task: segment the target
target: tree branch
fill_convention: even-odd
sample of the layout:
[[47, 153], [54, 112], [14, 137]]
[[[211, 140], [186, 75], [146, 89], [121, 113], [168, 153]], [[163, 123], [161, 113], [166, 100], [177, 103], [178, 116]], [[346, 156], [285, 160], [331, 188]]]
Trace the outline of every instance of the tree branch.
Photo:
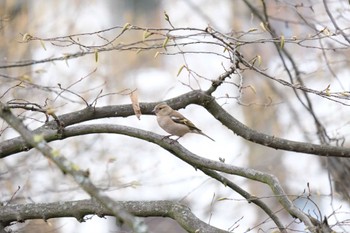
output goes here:
[[144, 226], [144, 224], [136, 219], [122, 208], [110, 198], [106, 195], [102, 194], [98, 188], [90, 181], [89, 177], [89, 173], [81, 170], [75, 165], [70, 162], [56, 150], [50, 147], [42, 135], [36, 134], [26, 128], [26, 127], [20, 119], [13, 115], [9, 108], [0, 101], [0, 117], [4, 119], [13, 129], [17, 131], [28, 144], [42, 153], [46, 157], [52, 161], [64, 174], [68, 174], [72, 176], [76, 183], [86, 192], [92, 197], [96, 198], [100, 203], [110, 210], [113, 214], [121, 223], [125, 223], [129, 227], [136, 233], [146, 233], [148, 228]]
[[327, 2], [327, 0], [323, 0], [323, 4], [327, 14], [330, 19], [336, 30], [336, 33], [340, 33], [346, 41], [350, 44], [350, 40], [343, 30], [339, 27], [336, 20], [333, 16], [330, 9], [329, 8]]
[[215, 101], [208, 101], [202, 105], [219, 121], [238, 135], [244, 138], [249, 141], [271, 148], [294, 152], [298, 152], [303, 153], [329, 157], [350, 157], [350, 148], [338, 147], [326, 145], [321, 145], [309, 143], [300, 142], [289, 140], [277, 137], [258, 132], [248, 127], [240, 122], [231, 115], [224, 109]]
[[274, 222], [279, 229], [281, 233], [287, 233], [286, 229], [276, 214], [262, 201], [257, 197], [251, 195], [240, 187], [228, 179], [216, 172], [209, 169], [199, 167], [198, 169], [199, 169], [204, 173], [222, 183], [226, 186], [230, 187], [230, 188], [238, 193], [245, 198], [248, 202], [249, 203], [253, 203], [260, 207]]
[[[199, 90], [189, 92], [172, 99], [165, 101], [175, 109], [183, 108], [190, 104], [197, 104], [202, 106], [218, 120], [233, 132], [249, 141], [268, 147], [287, 151], [303, 153], [329, 157], [350, 157], [350, 148], [331, 146], [300, 142], [285, 139], [258, 132], [246, 126], [231, 115], [215, 101], [212, 97]], [[59, 116], [57, 116], [61, 124], [65, 127], [79, 123], [85, 122], [91, 120], [112, 117], [126, 117], [135, 115], [131, 105], [128, 105], [113, 105], [101, 107], [88, 107], [84, 109]], [[31, 149], [32, 147], [27, 143], [20, 136], [0, 143], [0, 158]], [[57, 121], [53, 120], [40, 127], [32, 132], [36, 134], [43, 134], [46, 140], [50, 141], [59, 139], [61, 135], [57, 130]], [[153, 114], [152, 110], [157, 103], [140, 103], [140, 107], [143, 114]]]
[[[183, 147], [177, 142], [170, 139], [165, 139], [163, 136], [155, 134], [151, 132], [125, 126], [102, 124], [91, 124], [87, 125], [72, 126], [65, 129], [60, 137], [60, 139], [82, 135], [96, 133], [112, 133], [125, 135], [145, 140], [156, 144], [168, 151], [187, 163], [197, 168], [204, 169], [210, 169], [223, 172], [229, 174], [241, 176], [246, 178], [264, 183], [268, 185], [276, 196], [282, 205], [292, 216], [300, 219], [310, 228], [313, 226], [308, 217], [297, 208], [293, 204], [288, 198], [283, 189], [280, 185], [278, 179], [272, 175], [248, 168], [242, 168], [227, 164], [203, 158], [194, 154]], [[52, 135], [48, 137], [53, 140]], [[222, 180], [221, 182], [226, 185]]]
[[[193, 166], [206, 168], [241, 176], [268, 184], [274, 193], [279, 199], [279, 201], [291, 215], [299, 218], [311, 229], [312, 225], [308, 217], [295, 207], [291, 201], [287, 197], [278, 181], [274, 176], [250, 169], [245, 169], [202, 158], [193, 154], [184, 148], [179, 144], [170, 140], [163, 140], [162, 136], [138, 129], [134, 129], [129, 127], [113, 125], [100, 124], [98, 125], [84, 125], [68, 127], [63, 130], [62, 134], [58, 135], [55, 130], [51, 130], [51, 134], [48, 134], [49, 130], [46, 131], [44, 138], [49, 141], [86, 134], [97, 133], [116, 133], [138, 138], [152, 142], [157, 144]], [[219, 120], [230, 128], [238, 126], [238, 131], [242, 128], [251, 132], [258, 133], [248, 128], [236, 120], [223, 109], [214, 101], [203, 101], [203, 96], [199, 95], [195, 100], [197, 102], [204, 103], [208, 110], [210, 112]], [[154, 104], [147, 104], [147, 106], [152, 108]], [[275, 138], [264, 134], [265, 139], [267, 137]], [[194, 92], [189, 92], [194, 96]], [[236, 127], [232, 130], [236, 132]], [[171, 100], [169, 103], [173, 102], [175, 100]], [[261, 132], [257, 134], [261, 136]], [[130, 106], [130, 111], [132, 111]]]
[[64, 130], [63, 137], [65, 138], [79, 135], [95, 133], [114, 133], [121, 134], [145, 140], [157, 144], [177, 157], [196, 168], [204, 168], [223, 172], [229, 174], [241, 176], [246, 178], [264, 183], [268, 185], [276, 196], [281, 205], [291, 214], [291, 216], [299, 218], [311, 230], [313, 229], [313, 225], [308, 217], [291, 202], [284, 191], [276, 177], [270, 174], [261, 172], [253, 169], [239, 167], [203, 158], [194, 154], [182, 146], [176, 141], [164, 138], [164, 136], [158, 135], [151, 132], [124, 126], [101, 124], [94, 125], [90, 124], [88, 125], [71, 126]]
[[[100, 217], [107, 216], [114, 216], [113, 212], [109, 209], [101, 205], [97, 201], [91, 200], [78, 200], [80, 201], [75, 201], [34, 204], [20, 204], [0, 206], [0, 222], [8, 224], [14, 221], [20, 222], [31, 219], [42, 219], [45, 221], [51, 218], [70, 217], [74, 217], [80, 222], [84, 221], [84, 216], [93, 214]], [[212, 226], [202, 221], [195, 216], [188, 207], [177, 202], [169, 201], [120, 201], [115, 203], [123, 209], [134, 216], [143, 217], [168, 217], [173, 219], [187, 231], [193, 233], [197, 232], [206, 233], [229, 233], [225, 231]]]

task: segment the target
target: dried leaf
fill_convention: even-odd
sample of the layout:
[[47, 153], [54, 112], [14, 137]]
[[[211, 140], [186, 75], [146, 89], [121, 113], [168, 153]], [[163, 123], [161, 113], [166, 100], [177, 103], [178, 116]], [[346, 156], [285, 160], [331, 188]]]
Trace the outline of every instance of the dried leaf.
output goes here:
[[135, 90], [131, 92], [130, 95], [129, 94], [131, 100], [133, 109], [136, 116], [140, 121], [141, 114], [142, 116], [141, 110], [139, 105], [138, 96], [137, 90]]

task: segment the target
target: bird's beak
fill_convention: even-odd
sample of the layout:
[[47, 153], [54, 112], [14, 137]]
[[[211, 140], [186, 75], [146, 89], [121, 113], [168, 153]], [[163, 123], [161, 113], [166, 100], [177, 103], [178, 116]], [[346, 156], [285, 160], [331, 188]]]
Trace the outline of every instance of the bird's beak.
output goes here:
[[155, 109], [154, 110], [153, 108], [152, 113], [155, 113]]

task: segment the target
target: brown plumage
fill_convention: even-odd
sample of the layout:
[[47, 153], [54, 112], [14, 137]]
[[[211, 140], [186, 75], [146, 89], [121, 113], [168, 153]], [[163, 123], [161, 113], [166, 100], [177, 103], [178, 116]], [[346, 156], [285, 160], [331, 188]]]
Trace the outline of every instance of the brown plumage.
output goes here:
[[189, 120], [186, 118], [180, 113], [174, 110], [169, 106], [165, 103], [161, 103], [157, 105], [156, 105], [153, 111], [156, 114], [158, 123], [161, 128], [170, 134], [169, 136], [173, 136], [174, 135], [179, 137], [176, 140], [188, 133], [196, 133], [205, 136], [213, 141], [216, 141], [213, 139], [205, 134], [198, 128]]

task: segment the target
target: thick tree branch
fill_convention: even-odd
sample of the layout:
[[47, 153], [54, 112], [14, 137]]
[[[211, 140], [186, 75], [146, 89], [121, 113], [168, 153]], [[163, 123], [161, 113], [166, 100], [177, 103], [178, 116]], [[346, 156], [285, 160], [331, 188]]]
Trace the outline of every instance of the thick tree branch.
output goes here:
[[241, 176], [246, 178], [264, 183], [268, 185], [276, 196], [281, 205], [294, 217], [299, 218], [311, 230], [313, 229], [313, 225], [308, 217], [289, 200], [278, 180], [275, 176], [252, 169], [239, 167], [203, 158], [194, 154], [179, 144], [178, 142], [171, 139], [167, 139], [160, 135], [155, 134], [151, 132], [133, 128], [124, 126], [101, 124], [94, 125], [88, 125], [72, 126], [66, 129], [63, 134], [63, 138], [86, 134], [97, 133], [114, 133], [121, 134], [149, 141], [158, 145], [176, 156], [187, 163], [190, 164], [196, 168], [204, 168], [223, 172], [229, 174]]
[[[255, 131], [237, 120], [216, 102], [212, 97], [201, 91], [192, 91], [167, 101], [166, 102], [175, 109], [183, 108], [190, 104], [194, 103], [202, 106], [208, 110], [215, 118], [235, 133], [249, 141], [272, 148], [282, 150], [331, 157], [350, 157], [350, 148], [332, 146], [328, 145], [321, 145], [294, 141], [281, 138]], [[91, 120], [112, 117], [126, 117], [135, 115], [131, 105], [113, 105], [102, 107], [89, 107], [82, 110], [58, 116], [61, 125], [67, 126]], [[0, 143], [0, 158], [33, 148], [20, 137], [18, 137]], [[53, 120], [33, 131], [36, 134], [43, 134], [48, 141], [59, 139], [61, 135], [57, 130], [57, 122]], [[143, 114], [152, 114], [153, 107], [158, 103], [140, 103], [141, 110]]]
[[[165, 139], [163, 136], [155, 134], [151, 132], [124, 126], [104, 124], [91, 124], [87, 125], [73, 126], [66, 128], [60, 138], [60, 139], [95, 133], [108, 133], [121, 134], [145, 140], [156, 144], [168, 151], [187, 163], [188, 163], [197, 168], [204, 169], [209, 169], [223, 172], [229, 174], [241, 176], [264, 183], [270, 186], [271, 189], [282, 205], [292, 216], [300, 219], [310, 228], [313, 226], [308, 217], [297, 208], [293, 204], [288, 198], [283, 189], [280, 185], [278, 179], [272, 175], [255, 170], [246, 168], [242, 168], [227, 164], [203, 158], [194, 154], [183, 147], [177, 142], [170, 139]], [[53, 140], [52, 135], [47, 137]]]
[[[5, 222], [7, 226], [11, 222], [15, 221], [20, 222], [31, 219], [40, 219], [47, 220], [51, 218], [70, 217], [76, 218], [79, 222], [84, 221], [84, 216], [94, 214], [100, 217], [107, 216], [114, 216], [113, 212], [101, 205], [97, 201], [91, 200], [80, 200], [78, 201], [44, 203], [18, 204], [12, 205], [0, 206], [0, 222]], [[173, 219], [187, 231], [193, 233], [197, 232], [206, 233], [229, 233], [225, 231], [212, 226], [202, 221], [195, 216], [188, 207], [179, 203], [171, 201], [122, 201], [120, 202], [116, 202], [120, 207], [135, 216], [142, 217], [168, 217]]]
[[102, 194], [98, 188], [90, 181], [88, 172], [81, 171], [78, 167], [70, 162], [56, 150], [55, 150], [48, 145], [43, 136], [34, 133], [26, 128], [26, 127], [20, 119], [13, 115], [9, 108], [0, 102], [0, 117], [4, 119], [13, 129], [17, 131], [28, 144], [42, 153], [46, 157], [52, 161], [63, 173], [71, 175], [77, 184], [86, 192], [92, 197], [96, 198], [100, 203], [110, 210], [117, 219], [122, 223], [124, 223], [129, 227], [136, 233], [142, 233], [147, 232], [147, 227], [145, 227], [143, 223], [139, 221], [123, 209], [116, 203], [110, 198], [106, 195]]
[[331, 157], [350, 157], [350, 148], [338, 147], [326, 145], [321, 145], [309, 143], [300, 142], [284, 139], [258, 132], [248, 127], [240, 122], [231, 115], [224, 109], [215, 101], [207, 101], [203, 106], [219, 121], [238, 135], [244, 138], [249, 141], [259, 144], [263, 146], [289, 151]]
[[[23, 42], [36, 41], [41, 43], [46, 42], [57, 48], [64, 47], [79, 51], [44, 59], [21, 61], [0, 65], [0, 69], [29, 66], [52, 61], [65, 61], [94, 54], [96, 62], [99, 53], [114, 51], [155, 51], [163, 49], [155, 55], [182, 55], [186, 64], [179, 71], [186, 67], [192, 78], [206, 78], [188, 67], [185, 54], [210, 54], [230, 63], [231, 67], [219, 76], [206, 91], [193, 91], [167, 101], [174, 109], [184, 108], [189, 104], [196, 104], [202, 106], [213, 116], [235, 134], [257, 144], [280, 150], [324, 156], [333, 160], [345, 160], [350, 157], [350, 148], [328, 146], [332, 141], [314, 110], [315, 103], [310, 100], [309, 93], [349, 106], [350, 95], [348, 91], [330, 92], [330, 86], [323, 90], [313, 90], [304, 85], [303, 74], [301, 70], [311, 77], [314, 72], [307, 68], [301, 69], [293, 54], [288, 51], [287, 44], [291, 45], [295, 48], [304, 48], [319, 49], [324, 55], [326, 51], [337, 52], [348, 47], [344, 42], [336, 39], [341, 34], [349, 44], [350, 40], [346, 35], [346, 29], [342, 30], [338, 25], [337, 19], [327, 4], [327, 0], [322, 1], [327, 14], [337, 32], [331, 33], [326, 27], [319, 31], [315, 26], [315, 32], [308, 35], [304, 29], [295, 34], [295, 29], [304, 27], [292, 25], [301, 23], [294, 18], [294, 14], [304, 14], [307, 7], [317, 14], [321, 11], [314, 11], [312, 4], [287, 4], [286, 8], [282, 7], [280, 12], [270, 11], [269, 2], [262, 0], [257, 8], [254, 1], [243, 0], [255, 16], [261, 21], [263, 30], [272, 36], [266, 39], [256, 27], [242, 32], [234, 30], [226, 34], [211, 28], [203, 29], [189, 28], [174, 28], [166, 14], [166, 19], [172, 28], [143, 28], [127, 24], [90, 33], [83, 33], [51, 38], [39, 38], [26, 33], [23, 37]], [[56, 117], [55, 112], [51, 116], [55, 118], [32, 132], [16, 117], [12, 114], [10, 108], [0, 103], [0, 115], [22, 136], [0, 143], [0, 159], [13, 154], [35, 148], [52, 161], [65, 173], [72, 175], [76, 182], [89, 194], [96, 197], [96, 203], [103, 204], [106, 211], [129, 224], [133, 228], [138, 224], [137, 219], [130, 215], [117, 203], [100, 193], [90, 180], [88, 171], [82, 171], [63, 157], [58, 150], [53, 150], [47, 142], [88, 134], [100, 133], [121, 134], [155, 143], [197, 169], [232, 189], [264, 210], [276, 224], [280, 231], [286, 231], [274, 212], [259, 199], [253, 196], [226, 178], [226, 174], [237, 175], [268, 184], [280, 203], [292, 216], [300, 219], [306, 226], [308, 230], [315, 231], [314, 226], [318, 227], [321, 223], [294, 206], [285, 193], [276, 177], [251, 169], [246, 169], [215, 161], [205, 159], [193, 154], [178, 143], [150, 132], [123, 126], [102, 124], [81, 125], [89, 120], [113, 117], [126, 117], [135, 115], [131, 105], [108, 106], [97, 108], [81, 97], [88, 107], [82, 110]], [[226, 111], [211, 95], [233, 74], [241, 78], [239, 84], [229, 80], [230, 85], [237, 86], [240, 94], [244, 87], [241, 73], [245, 70], [259, 74], [294, 91], [297, 98], [314, 119], [321, 145], [288, 140], [259, 132], [238, 121], [230, 111]], [[261, 63], [260, 54], [252, 59], [246, 59], [237, 51], [261, 43], [274, 44], [289, 81], [271, 75], [255, 63]], [[53, 93], [56, 87], [35, 84], [29, 79], [19, 76], [0, 74], [9, 83], [2, 88], [6, 91], [0, 98], [16, 98], [12, 90], [25, 84], [26, 91], [30, 87]], [[273, 27], [272, 20], [278, 20], [279, 24], [284, 23], [289, 28], [288, 32], [292, 37], [277, 34]], [[123, 43], [118, 42], [122, 35], [126, 34], [130, 31], [143, 33], [143, 38], [136, 37]], [[140, 103], [143, 114], [150, 114], [156, 103]], [[308, 24], [315, 22], [319, 25], [326, 25], [330, 22], [316, 18], [304, 20]], [[86, 36], [86, 38], [98, 37], [102, 40], [92, 44], [79, 39]], [[60, 87], [61, 91], [78, 96], [75, 92]], [[49, 119], [48, 111], [44, 108], [35, 110], [45, 113]], [[333, 176], [335, 182], [342, 182], [341, 176]], [[80, 221], [85, 216], [78, 213], [74, 216]], [[340, 72], [343, 68], [339, 61], [335, 61]], [[21, 83], [7, 89], [6, 87], [17, 81]], [[197, 232], [201, 229], [193, 227], [188, 231]], [[330, 42], [324, 47], [321, 43], [324, 39]], [[0, 215], [0, 233], [4, 226]], [[341, 46], [334, 46], [332, 40], [338, 42]], [[60, 91], [56, 99], [64, 97]], [[313, 45], [319, 39], [321, 46]], [[202, 50], [201, 45], [210, 45]], [[342, 21], [343, 17], [341, 12], [338, 16]], [[300, 65], [307, 64], [300, 59]], [[224, 52], [217, 52], [219, 47]], [[177, 49], [169, 51], [168, 47]], [[326, 59], [327, 67], [330, 60]], [[212, 35], [214, 40], [207, 36]], [[183, 217], [181, 212], [179, 219]], [[316, 230], [322, 232], [327, 230]]]
[[[217, 170], [223, 172], [242, 176], [268, 184], [276, 195], [280, 198], [280, 202], [292, 215], [299, 218], [310, 227], [312, 225], [304, 214], [294, 206], [286, 196], [282, 188], [278, 185], [278, 180], [271, 175], [248, 169], [244, 169], [209, 160], [204, 159], [191, 153], [177, 143], [170, 143], [166, 140], [162, 140], [162, 137], [153, 133], [127, 127], [112, 125], [90, 125], [86, 126], [80, 126], [68, 127], [64, 129], [62, 134], [57, 134], [55, 130], [46, 129], [46, 133], [44, 134], [44, 138], [49, 141], [85, 134], [96, 133], [117, 133], [139, 138], [155, 143], [179, 157], [179, 158], [196, 167], [200, 167]], [[187, 103], [187, 101], [193, 101], [206, 107], [210, 113], [221, 122], [238, 134], [253, 141], [257, 140], [258, 143], [269, 145], [269, 140], [276, 145], [288, 146], [287, 149], [292, 150], [294, 146], [299, 146], [304, 144], [281, 139], [277, 139], [271, 136], [259, 133], [245, 126], [230, 115], [219, 105], [209, 97], [201, 92], [195, 91], [179, 97], [180, 99], [176, 98], [169, 101], [175, 108]], [[153, 108], [154, 104], [143, 104], [144, 112]], [[71, 114], [67, 114], [61, 119], [72, 117], [70, 122], [79, 121]], [[319, 148], [340, 148], [325, 146], [319, 146], [314, 150], [319, 152]], [[183, 102], [181, 99], [185, 97], [192, 97]], [[288, 143], [284, 145], [285, 141], [295, 143], [290, 146]], [[121, 108], [124, 109], [131, 108], [128, 111], [132, 112], [131, 106]], [[104, 114], [100, 111], [96, 115], [109, 115]], [[95, 118], [94, 113], [89, 118]], [[304, 143], [309, 148], [310, 144]]]

